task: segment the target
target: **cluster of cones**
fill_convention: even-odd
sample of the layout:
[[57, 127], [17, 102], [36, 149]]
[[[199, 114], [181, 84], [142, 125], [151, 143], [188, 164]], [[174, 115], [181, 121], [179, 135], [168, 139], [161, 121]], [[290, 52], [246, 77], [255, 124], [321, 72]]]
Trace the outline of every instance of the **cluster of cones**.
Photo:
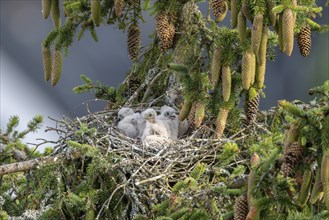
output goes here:
[[[285, 53], [290, 56], [293, 50], [294, 40], [294, 32], [296, 16], [296, 12], [289, 8], [282, 5], [276, 6], [274, 1], [265, 1], [263, 6], [265, 11], [260, 10], [252, 12], [249, 1], [231, 0], [229, 6], [225, 0], [210, 0], [210, 7], [217, 22], [223, 21], [229, 9], [231, 10], [230, 19], [232, 28], [236, 28], [241, 42], [247, 49], [243, 54], [241, 76], [243, 89], [247, 92], [245, 106], [245, 110], [247, 125], [252, 124], [256, 119], [256, 114], [258, 110], [259, 102], [259, 94], [251, 95], [250, 89], [259, 90], [263, 89], [264, 85], [266, 68], [266, 62], [267, 46], [269, 35], [269, 29], [268, 24], [272, 26], [277, 33], [281, 50]], [[301, 55], [305, 57], [310, 54], [311, 44], [311, 28], [305, 23], [298, 35], [297, 40]], [[221, 62], [220, 60], [222, 55], [219, 48], [215, 48], [213, 55], [211, 71], [214, 87], [218, 85], [219, 78], [226, 68], [221, 67]], [[224, 101], [228, 100], [229, 94], [226, 90], [228, 83], [222, 81], [223, 95]], [[251, 35], [247, 30], [247, 18], [252, 22]], [[297, 7], [297, 1], [291, 0], [291, 7]], [[219, 125], [218, 133], [221, 133], [221, 125]]]
[[[47, 82], [51, 79], [51, 85], [54, 86], [56, 85], [60, 78], [62, 70], [62, 52], [60, 48], [55, 48], [52, 56], [50, 46], [46, 45], [42, 45], [42, 55], [44, 70], [44, 77]], [[42, 14], [45, 19], [47, 19], [50, 14], [51, 16], [54, 26], [57, 30], [61, 25], [60, 13], [59, 6], [59, 0], [42, 0]]]

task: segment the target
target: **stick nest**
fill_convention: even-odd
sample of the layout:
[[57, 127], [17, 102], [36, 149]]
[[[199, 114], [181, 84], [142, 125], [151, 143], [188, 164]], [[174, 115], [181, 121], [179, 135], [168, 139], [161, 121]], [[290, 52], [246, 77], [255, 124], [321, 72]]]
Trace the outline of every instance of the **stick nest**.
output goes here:
[[[122, 134], [116, 127], [117, 110], [91, 113], [86, 116], [72, 120], [65, 118], [61, 120], [56, 120], [56, 127], [47, 130], [55, 130], [61, 136], [53, 154], [65, 153], [69, 159], [75, 150], [69, 143], [74, 142], [91, 146], [99, 150], [100, 154], [97, 159], [103, 168], [103, 174], [95, 174], [100, 176], [107, 172], [111, 175], [115, 175], [115, 187], [107, 195], [102, 204], [97, 204], [98, 216], [103, 216], [102, 212], [112, 204], [116, 208], [120, 202], [125, 201], [126, 205], [124, 209], [125, 217], [135, 218], [139, 214], [153, 216], [152, 207], [173, 196], [176, 184], [189, 178], [195, 167], [201, 164], [206, 167], [202, 180], [208, 184], [206, 188], [199, 187], [194, 193], [188, 192], [188, 199], [208, 200], [204, 196], [216, 194], [217, 203], [224, 208], [224, 204], [233, 205], [235, 197], [219, 196], [219, 188], [237, 188], [245, 186], [246, 180], [246, 174], [231, 175], [238, 166], [248, 164], [249, 156], [246, 149], [242, 149], [249, 136], [258, 136], [254, 133], [263, 133], [268, 132], [266, 123], [242, 129], [230, 137], [218, 139], [211, 138], [212, 128], [204, 125], [192, 132], [185, 138], [156, 147], [147, 145], [138, 140], [131, 139]], [[81, 178], [80, 175], [86, 175], [86, 168], [91, 161], [87, 152], [85, 156], [77, 159], [73, 158], [69, 162], [75, 164], [79, 171], [74, 178]], [[101, 189], [103, 182], [100, 177], [99, 183]], [[65, 185], [73, 185], [68, 180]], [[265, 122], [268, 117], [264, 117]], [[225, 182], [222, 177], [226, 177]]]

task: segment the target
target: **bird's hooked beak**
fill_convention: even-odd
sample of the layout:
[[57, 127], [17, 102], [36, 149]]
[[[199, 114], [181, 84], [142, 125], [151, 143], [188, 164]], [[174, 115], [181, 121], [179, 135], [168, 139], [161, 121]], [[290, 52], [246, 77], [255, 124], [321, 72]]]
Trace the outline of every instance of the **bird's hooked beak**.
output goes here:
[[177, 112], [174, 112], [170, 114], [169, 118], [173, 120], [176, 119], [177, 114], [175, 113]]

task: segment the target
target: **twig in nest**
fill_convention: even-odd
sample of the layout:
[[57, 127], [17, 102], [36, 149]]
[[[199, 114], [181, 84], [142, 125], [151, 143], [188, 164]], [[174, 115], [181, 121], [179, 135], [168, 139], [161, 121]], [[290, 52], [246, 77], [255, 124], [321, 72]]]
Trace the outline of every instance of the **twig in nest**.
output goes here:
[[144, 103], [149, 95], [149, 94], [151, 90], [152, 85], [165, 73], [167, 72], [167, 70], [163, 70], [159, 72], [152, 80], [149, 84], [145, 92], [141, 102]]

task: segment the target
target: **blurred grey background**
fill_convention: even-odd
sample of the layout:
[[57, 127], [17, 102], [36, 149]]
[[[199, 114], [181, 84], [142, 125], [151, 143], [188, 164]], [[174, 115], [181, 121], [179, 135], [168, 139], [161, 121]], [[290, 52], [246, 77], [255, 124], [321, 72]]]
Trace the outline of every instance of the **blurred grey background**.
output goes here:
[[[1, 26], [0, 45], [1, 57], [0, 64], [1, 68], [0, 81], [1, 104], [0, 113], [1, 128], [3, 129], [11, 115], [19, 115], [21, 119], [21, 130], [35, 114], [42, 114], [46, 120], [42, 130], [47, 126], [55, 126], [47, 117], [61, 118], [64, 114], [71, 118], [86, 114], [86, 102], [93, 111], [101, 110], [105, 103], [93, 101], [93, 96], [89, 94], [79, 95], [73, 93], [72, 88], [82, 83], [79, 77], [84, 74], [94, 80], [98, 80], [107, 85], [116, 86], [123, 80], [132, 63], [128, 57], [126, 43], [126, 34], [112, 26], [103, 26], [97, 29], [99, 42], [95, 43], [87, 31], [82, 41], [75, 41], [69, 51], [68, 56], [64, 58], [62, 77], [57, 86], [51, 87], [49, 83], [44, 82], [41, 55], [41, 42], [52, 29], [51, 18], [44, 20], [41, 14], [41, 0], [1, 0]], [[308, 89], [321, 84], [329, 78], [329, 33], [312, 33], [312, 48], [311, 55], [305, 58], [300, 55], [297, 44], [291, 57], [279, 52], [275, 62], [268, 62], [266, 80], [266, 99], [261, 99], [261, 108], [266, 109], [276, 105], [278, 100], [283, 99], [291, 100], [298, 99], [306, 102], [312, 98], [307, 95]], [[151, 40], [147, 37], [154, 31], [154, 19], [144, 12], [146, 23], [141, 24], [142, 32], [142, 44], [147, 45]], [[329, 7], [324, 7], [323, 16], [316, 19], [318, 23], [329, 23]], [[33, 138], [42, 136], [51, 139], [55, 139], [57, 135], [40, 132], [38, 134], [29, 136], [27, 141], [35, 142]], [[207, 3], [199, 3], [201, 10], [207, 11]], [[222, 25], [229, 26], [229, 13]], [[325, 1], [318, 1], [324, 6]]]

